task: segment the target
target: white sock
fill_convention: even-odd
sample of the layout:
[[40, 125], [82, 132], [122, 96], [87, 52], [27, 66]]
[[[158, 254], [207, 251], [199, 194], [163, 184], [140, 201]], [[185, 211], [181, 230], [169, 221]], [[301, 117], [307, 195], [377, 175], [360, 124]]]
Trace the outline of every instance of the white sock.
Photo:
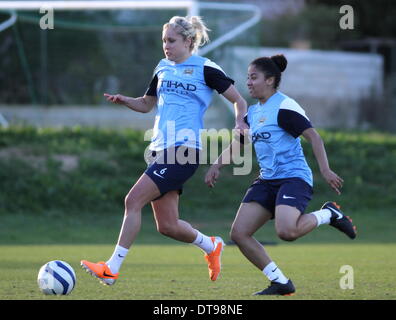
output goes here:
[[274, 262], [270, 262], [263, 270], [263, 272], [267, 277], [270, 281], [274, 281], [280, 283], [285, 284], [287, 283], [289, 279], [285, 277], [281, 270], [280, 270]]
[[317, 220], [317, 227], [318, 227], [323, 224], [330, 224], [331, 212], [329, 209], [322, 209], [311, 213], [309, 213], [315, 216]]
[[192, 243], [200, 248], [208, 254], [212, 252], [214, 249], [214, 245], [210, 237], [207, 236], [201, 233], [197, 230], [197, 236], [195, 240]]
[[116, 245], [115, 249], [112, 256], [110, 258], [106, 263], [110, 269], [113, 274], [114, 274], [118, 273], [121, 266], [129, 250], [125, 248], [118, 245]]

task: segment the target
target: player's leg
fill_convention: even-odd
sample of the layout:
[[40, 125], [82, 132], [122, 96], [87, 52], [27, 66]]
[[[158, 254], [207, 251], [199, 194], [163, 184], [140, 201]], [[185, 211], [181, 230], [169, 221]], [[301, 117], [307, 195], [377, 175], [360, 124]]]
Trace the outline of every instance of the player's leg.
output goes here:
[[132, 244], [140, 230], [141, 224], [141, 209], [152, 200], [160, 196], [160, 192], [156, 184], [152, 181], [153, 180], [144, 173], [131, 189], [125, 199], [125, 209], [124, 218], [118, 241], [118, 245], [128, 249]]
[[151, 202], [158, 231], [163, 234], [176, 240], [188, 243], [192, 243], [202, 249], [205, 253], [205, 259], [208, 264], [210, 280], [215, 281], [218, 277], [221, 271], [221, 255], [224, 245], [223, 240], [219, 237], [210, 237], [203, 234], [194, 228], [187, 222], [179, 218], [178, 204], [179, 202], [179, 192], [174, 190], [166, 193], [160, 198]]
[[157, 231], [164, 235], [174, 239], [182, 242], [191, 243], [196, 239], [197, 233], [195, 229], [187, 222], [179, 219], [179, 212], [178, 208], [179, 200], [179, 192], [176, 190], [168, 192], [160, 198], [151, 202], [152, 207], [157, 227]]
[[240, 250], [247, 259], [254, 265], [271, 281], [271, 285], [267, 288], [259, 292], [255, 293], [255, 295], [289, 295], [294, 293], [295, 289], [293, 283], [287, 278], [284, 275], [275, 263], [269, 256], [262, 245], [253, 237], [253, 234], [273, 216], [271, 212], [260, 204], [253, 201], [252, 202], [242, 203], [239, 209], [231, 229], [230, 235], [232, 240], [237, 244]]
[[255, 293], [255, 295], [289, 295], [295, 292], [294, 284], [288, 279], [271, 259], [263, 247], [252, 235], [269, 220], [272, 218], [272, 213], [257, 202], [252, 201], [247, 203], [242, 203], [232, 226], [231, 233], [230, 232], [231, 238], [238, 246], [240, 250], [248, 260], [260, 270], [271, 281], [271, 285], [267, 288], [259, 292]]
[[143, 207], [153, 199], [159, 196], [160, 194], [159, 190], [155, 183], [144, 173], [131, 189], [125, 199], [125, 206], [124, 217], [116, 247], [111, 257], [106, 263], [104, 262], [93, 263], [86, 260], [81, 260], [81, 266], [88, 272], [99, 279], [103, 284], [112, 285], [118, 277], [118, 272], [127, 254], [129, 249], [140, 230], [141, 224], [141, 211]]
[[238, 246], [238, 247], [245, 257], [254, 265], [261, 270], [272, 261], [271, 260], [264, 248], [253, 236], [254, 233], [268, 221], [271, 219], [272, 215], [270, 212], [257, 202], [252, 201], [247, 203], [241, 203], [241, 204], [231, 228], [230, 237]]
[[282, 240], [289, 241], [293, 241], [315, 229], [317, 225], [317, 221], [314, 215], [308, 214], [303, 214], [295, 207], [290, 206], [286, 205], [277, 205], [275, 211], [275, 228], [278, 235]]
[[356, 227], [352, 225], [352, 220], [347, 216], [342, 213], [337, 205], [332, 202], [326, 202], [320, 210], [307, 214], [301, 214], [299, 210], [296, 208], [285, 205], [280, 205], [276, 207], [276, 215], [275, 224], [278, 235], [282, 240], [289, 241], [293, 241], [303, 236], [322, 224], [328, 224], [338, 229], [352, 239], [356, 238]]
[[278, 236], [283, 240], [288, 241], [292, 241], [312, 231], [317, 225], [317, 221], [314, 215], [303, 214], [310, 200], [311, 200], [313, 191], [311, 186], [306, 182], [299, 178], [291, 178], [289, 179], [283, 179], [280, 183], [276, 198], [275, 217], [275, 226]]
[[280, 269], [268, 255], [260, 243], [253, 238], [253, 234], [270, 219], [274, 217], [275, 206], [277, 194], [279, 187], [279, 183], [256, 179], [247, 191], [242, 201], [242, 203], [232, 227], [231, 234], [232, 239], [236, 242], [242, 253], [271, 281], [271, 285], [267, 288], [254, 294], [256, 295], [287, 295], [295, 292], [294, 286], [290, 280], [286, 278]]
[[312, 196], [312, 187], [300, 178], [292, 178], [283, 180], [277, 194], [276, 201], [276, 228], [280, 238], [287, 241], [292, 241], [303, 236], [322, 224], [328, 224], [343, 232], [353, 240], [356, 236], [356, 227], [352, 225], [352, 220], [341, 212], [339, 206], [332, 202], [326, 202], [321, 209], [307, 214], [303, 214]]
[[356, 228], [353, 226], [350, 218], [343, 215], [335, 204], [328, 201], [320, 210], [307, 214], [302, 214], [298, 208], [292, 206], [281, 204], [276, 206], [275, 215], [275, 228], [280, 239], [287, 241], [293, 241], [307, 234], [317, 227], [322, 224], [328, 224], [332, 225], [340, 221], [336, 227], [353, 239], [356, 235]]

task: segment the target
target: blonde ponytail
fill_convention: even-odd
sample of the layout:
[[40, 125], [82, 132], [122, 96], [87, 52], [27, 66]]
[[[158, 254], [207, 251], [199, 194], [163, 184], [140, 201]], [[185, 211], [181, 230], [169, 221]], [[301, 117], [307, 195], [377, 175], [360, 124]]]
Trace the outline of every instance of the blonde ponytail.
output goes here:
[[189, 19], [193, 27], [196, 31], [196, 36], [194, 45], [194, 49], [196, 50], [210, 41], [209, 38], [208, 31], [209, 33], [210, 29], [208, 29], [206, 25], [203, 21], [201, 17], [197, 16], [193, 16]]
[[175, 16], [170, 19], [168, 23], [164, 24], [163, 28], [164, 30], [169, 27], [174, 27], [178, 34], [182, 35], [185, 41], [188, 37], [192, 38], [190, 50], [195, 53], [198, 49], [198, 48], [209, 42], [209, 38], [208, 33], [210, 30], [206, 26], [201, 17], [197, 16], [185, 17]]

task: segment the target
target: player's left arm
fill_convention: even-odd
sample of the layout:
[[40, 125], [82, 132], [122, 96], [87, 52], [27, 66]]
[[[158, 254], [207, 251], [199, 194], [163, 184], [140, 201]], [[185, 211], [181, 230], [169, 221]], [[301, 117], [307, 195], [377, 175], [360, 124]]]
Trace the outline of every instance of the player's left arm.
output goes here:
[[229, 101], [234, 105], [235, 121], [235, 128], [239, 131], [244, 134], [248, 127], [244, 121], [244, 117], [247, 112], [247, 103], [237, 90], [234, 85], [234, 80], [227, 76], [221, 68], [215, 63], [209, 60], [207, 60], [204, 65], [204, 77], [206, 85], [211, 88], [216, 90], [220, 94], [222, 95]]
[[235, 119], [235, 128], [236, 130], [240, 130], [242, 134], [246, 134], [246, 130], [250, 130], [244, 119], [245, 114], [246, 116], [247, 110], [247, 104], [246, 100], [242, 97], [233, 84], [231, 84], [227, 90], [222, 93], [223, 96], [234, 105]]
[[343, 184], [343, 179], [330, 169], [328, 161], [327, 155], [323, 141], [320, 135], [315, 129], [311, 127], [312, 128], [308, 128], [302, 132], [302, 136], [311, 144], [313, 151], [315, 157], [319, 166], [322, 176], [333, 189], [337, 194], [341, 194], [340, 190]]

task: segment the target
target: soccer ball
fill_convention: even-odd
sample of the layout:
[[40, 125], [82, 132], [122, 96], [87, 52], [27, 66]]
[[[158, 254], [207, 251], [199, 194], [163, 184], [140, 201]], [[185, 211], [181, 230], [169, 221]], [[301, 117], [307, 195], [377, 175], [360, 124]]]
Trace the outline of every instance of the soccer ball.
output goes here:
[[54, 260], [47, 263], [42, 266], [39, 271], [37, 280], [39, 288], [44, 294], [49, 295], [66, 295], [70, 293], [74, 288], [76, 283], [76, 276], [74, 271], [72, 267], [67, 263], [63, 261], [58, 260]]

